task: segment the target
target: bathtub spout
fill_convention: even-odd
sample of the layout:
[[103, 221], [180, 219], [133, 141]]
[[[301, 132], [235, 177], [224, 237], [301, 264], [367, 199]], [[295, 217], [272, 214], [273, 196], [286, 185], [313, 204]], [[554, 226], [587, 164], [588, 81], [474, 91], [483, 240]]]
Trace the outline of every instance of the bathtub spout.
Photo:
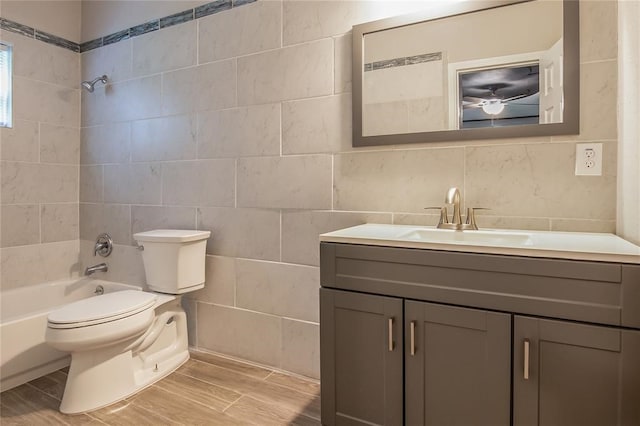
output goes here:
[[106, 272], [108, 271], [108, 267], [106, 263], [101, 263], [96, 265], [88, 267], [85, 270], [85, 275], [89, 276], [98, 271]]

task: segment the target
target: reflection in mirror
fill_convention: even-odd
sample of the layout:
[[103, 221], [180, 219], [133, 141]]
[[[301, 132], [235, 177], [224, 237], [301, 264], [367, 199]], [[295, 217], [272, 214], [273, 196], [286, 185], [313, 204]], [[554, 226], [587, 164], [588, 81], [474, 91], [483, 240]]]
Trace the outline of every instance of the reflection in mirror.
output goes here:
[[[577, 7], [577, 1], [534, 0], [522, 2], [487, 2], [465, 6], [452, 6], [451, 15], [437, 10], [432, 17], [427, 10], [412, 21], [410, 17], [392, 18], [354, 27], [354, 145], [368, 145], [464, 139], [577, 133], [578, 87], [575, 80], [566, 85], [567, 72], [572, 73], [571, 79], [577, 79]], [[568, 45], [574, 50], [565, 53]]]

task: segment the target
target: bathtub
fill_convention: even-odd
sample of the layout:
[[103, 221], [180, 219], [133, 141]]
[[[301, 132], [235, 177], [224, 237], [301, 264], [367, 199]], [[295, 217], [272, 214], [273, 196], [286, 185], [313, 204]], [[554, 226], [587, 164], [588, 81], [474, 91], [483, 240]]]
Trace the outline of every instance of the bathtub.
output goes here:
[[140, 290], [140, 287], [110, 282], [85, 277], [78, 279], [51, 282], [0, 292], [0, 392], [9, 389], [69, 365], [70, 357], [66, 354], [48, 347], [45, 341], [45, 335], [48, 313], [55, 308], [74, 301], [95, 296], [94, 292], [98, 285], [102, 285], [105, 293], [128, 289]]

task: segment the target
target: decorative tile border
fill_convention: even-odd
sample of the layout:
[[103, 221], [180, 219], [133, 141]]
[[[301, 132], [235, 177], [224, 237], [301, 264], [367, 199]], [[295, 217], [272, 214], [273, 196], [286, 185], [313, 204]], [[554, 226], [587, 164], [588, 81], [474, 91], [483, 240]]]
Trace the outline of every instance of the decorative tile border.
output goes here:
[[85, 42], [80, 45], [80, 52], [85, 52], [123, 40], [131, 38], [172, 26], [184, 23], [207, 16], [257, 1], [258, 0], [217, 0], [212, 2], [155, 20], [150, 21], [103, 37]]
[[5, 30], [42, 41], [51, 44], [80, 53], [80, 48], [79, 44], [65, 39], [33, 28], [4, 18], [0, 18], [0, 29]]
[[428, 62], [442, 60], [442, 52], [435, 52], [407, 57], [403, 57], [369, 63], [364, 64], [364, 72], [367, 72], [382, 69], [411, 65]]
[[124, 40], [135, 37], [167, 27], [180, 24], [244, 5], [259, 1], [257, 0], [217, 0], [209, 3], [155, 20], [150, 21], [106, 36], [79, 44], [68, 40], [7, 19], [0, 17], [0, 29], [5, 30], [19, 34], [80, 53], [88, 51]]

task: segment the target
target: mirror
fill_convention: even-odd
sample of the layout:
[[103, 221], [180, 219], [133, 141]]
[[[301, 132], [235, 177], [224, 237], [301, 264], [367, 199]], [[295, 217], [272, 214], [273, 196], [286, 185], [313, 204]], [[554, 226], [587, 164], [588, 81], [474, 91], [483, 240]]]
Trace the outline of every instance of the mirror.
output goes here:
[[578, 0], [539, 0], [493, 1], [437, 2], [423, 12], [353, 26], [353, 145], [358, 146], [573, 134], [579, 133], [579, 77]]

